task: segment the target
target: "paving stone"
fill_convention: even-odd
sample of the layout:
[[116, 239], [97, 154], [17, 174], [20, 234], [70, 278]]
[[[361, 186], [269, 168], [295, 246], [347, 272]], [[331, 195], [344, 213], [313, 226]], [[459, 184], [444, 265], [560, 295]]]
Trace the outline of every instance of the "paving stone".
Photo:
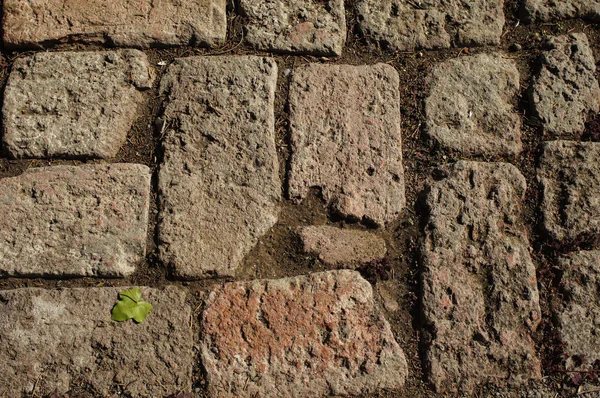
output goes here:
[[523, 4], [523, 8], [526, 19], [530, 21], [542, 21], [557, 20], [573, 18], [580, 18], [598, 22], [600, 19], [600, 0], [562, 0], [558, 1], [538, 0], [525, 0]]
[[58, 290], [48, 290], [33, 288], [0, 291], [0, 389], [9, 397], [29, 396], [33, 393], [38, 396], [48, 396], [55, 391], [61, 396], [75, 386], [84, 386], [92, 396], [162, 397], [180, 390], [191, 388], [192, 365], [194, 360], [191, 320], [191, 308], [186, 304], [184, 291], [173, 286], [162, 289], [142, 288], [143, 300], [151, 303], [154, 307], [142, 324], [136, 324], [132, 321], [121, 323], [111, 321], [111, 308], [117, 301], [117, 293], [125, 288], [82, 288]]
[[246, 40], [260, 50], [270, 50], [295, 53], [305, 53], [319, 55], [341, 55], [346, 36], [346, 28], [344, 4], [343, 0], [276, 0], [272, 1], [254, 0], [240, 0], [241, 11], [249, 19], [246, 26], [247, 32]]
[[516, 99], [519, 91], [519, 74], [515, 62], [499, 54], [482, 54], [474, 56], [466, 56], [450, 60], [436, 65], [429, 78], [430, 92], [425, 104], [426, 118], [426, 129], [431, 139], [445, 147], [450, 148], [465, 155], [514, 155], [522, 151], [520, 119], [511, 102]]
[[426, 49], [447, 48], [453, 46], [472, 46], [497, 45], [500, 41], [505, 20], [503, 10], [505, 0], [464, 0], [459, 2], [442, 0], [360, 0], [357, 5], [359, 25], [365, 36], [391, 49], [401, 51], [410, 51], [422, 48]]
[[203, 336], [201, 343], [201, 357], [205, 369], [209, 397], [313, 397], [331, 395], [353, 395], [374, 393], [379, 390], [396, 390], [402, 387], [407, 376], [407, 365], [403, 351], [394, 339], [389, 324], [375, 307], [371, 285], [355, 271], [341, 270], [284, 279], [229, 283], [218, 288], [210, 294], [201, 321]]
[[532, 109], [542, 121], [545, 130], [558, 135], [582, 132], [589, 114], [596, 113], [600, 110], [600, 89], [595, 75], [596, 71], [595, 60], [586, 35], [582, 33], [578, 33], [549, 38], [545, 44], [546, 50], [541, 57], [541, 70], [534, 79], [530, 96], [530, 101]]
[[600, 155], [600, 143], [588, 142], [560, 141], [545, 142], [538, 172], [538, 179], [541, 183], [542, 195], [541, 209], [543, 214], [543, 224], [550, 237], [567, 244], [572, 244], [586, 239], [600, 240], [600, 166], [598, 162]]
[[226, 17], [226, 0], [155, 1], [151, 0], [136, 1], [122, 0], [97, 0], [93, 2], [71, 1], [63, 2], [52, 0], [3, 0], [3, 34], [5, 46], [12, 48], [41, 48], [57, 43], [72, 41], [121, 47], [130, 47], [141, 48], [186, 45], [202, 45], [215, 46], [225, 41], [227, 24]]
[[573, 357], [577, 357], [578, 369], [597, 369], [597, 361], [600, 361], [600, 337], [597, 332], [600, 325], [600, 307], [599, 303], [600, 293], [599, 289], [600, 283], [600, 251], [580, 251], [562, 257], [559, 262], [561, 268], [564, 272], [561, 283], [563, 291], [564, 302], [562, 306], [556, 313], [560, 338], [563, 342], [562, 349], [567, 358], [567, 364], [570, 369], [575, 361]]
[[0, 274], [12, 276], [96, 276], [113, 277], [126, 276], [133, 273], [137, 264], [144, 260], [147, 234], [150, 191], [150, 170], [146, 166], [134, 164], [59, 166], [28, 169], [21, 176], [0, 179], [0, 268]]
[[159, 220], [160, 255], [164, 263], [172, 265], [176, 274], [183, 278], [198, 278], [212, 276], [232, 276], [241, 261], [262, 235], [274, 225], [278, 218], [277, 202], [281, 195], [278, 160], [274, 137], [274, 93], [277, 76], [277, 64], [270, 58], [237, 56], [233, 57], [195, 57], [178, 59], [169, 68], [161, 84], [160, 92], [166, 96], [164, 153], [159, 175], [159, 194], [161, 209]]
[[385, 241], [378, 236], [371, 233], [357, 230], [346, 230], [328, 226], [310, 226], [299, 229], [299, 234], [306, 252], [316, 255], [319, 259], [325, 263], [336, 267], [351, 268], [359, 266], [363, 263], [380, 260], [386, 256], [387, 250]]
[[469, 394], [479, 385], [489, 383], [498, 387], [519, 385], [530, 379], [541, 379], [541, 369], [531, 336], [538, 324], [541, 316], [535, 268], [530, 257], [528, 239], [519, 219], [521, 205], [526, 189], [525, 179], [515, 167], [506, 163], [459, 162], [442, 168], [429, 188], [426, 203], [429, 213], [426, 225], [422, 259], [423, 312], [426, 329], [424, 340], [427, 346], [425, 360], [428, 377], [438, 392], [461, 392]]
[[40, 53], [16, 59], [5, 90], [3, 113], [3, 144], [6, 152], [11, 158], [78, 157], [92, 157], [107, 158], [114, 157], [124, 142], [137, 113], [137, 107], [145, 100], [140, 90], [152, 87], [153, 80], [146, 55], [138, 50], [124, 50], [104, 52], [70, 52]]
[[399, 77], [394, 68], [385, 64], [368, 66], [330, 65], [313, 64], [295, 69], [291, 80], [289, 100], [292, 153], [289, 177], [289, 197], [297, 203], [306, 197], [310, 188], [316, 186], [321, 188], [324, 199], [335, 213], [344, 217], [366, 221], [381, 225], [396, 219], [405, 205], [404, 177], [402, 163], [399, 102]]

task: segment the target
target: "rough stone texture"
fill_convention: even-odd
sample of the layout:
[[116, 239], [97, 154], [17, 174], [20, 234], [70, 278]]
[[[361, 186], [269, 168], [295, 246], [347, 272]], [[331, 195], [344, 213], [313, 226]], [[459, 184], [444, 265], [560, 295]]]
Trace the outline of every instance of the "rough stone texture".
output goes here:
[[513, 155], [522, 151], [520, 119], [510, 103], [517, 97], [519, 90], [519, 73], [514, 62], [498, 54], [482, 54], [474, 56], [466, 56], [450, 60], [437, 65], [429, 78], [431, 90], [425, 104], [426, 118], [426, 129], [431, 138], [443, 146], [457, 151], [465, 155]]
[[375, 307], [370, 284], [354, 271], [341, 270], [285, 279], [230, 283], [218, 288], [210, 294], [202, 318], [203, 338], [201, 342], [202, 363], [205, 369], [209, 396], [220, 397], [314, 397], [330, 395], [353, 395], [373, 393], [380, 389], [396, 390], [402, 387], [407, 376], [407, 364], [403, 352], [394, 339], [389, 325]]
[[559, 261], [563, 274], [561, 283], [564, 295], [564, 304], [556, 313], [560, 337], [563, 343], [562, 349], [567, 357], [567, 366], [571, 368], [570, 357], [577, 356], [582, 363], [577, 368], [597, 368], [596, 361], [600, 361], [600, 336], [597, 331], [600, 326], [600, 307], [599, 303], [600, 293], [600, 251], [580, 251], [563, 257]]
[[344, 5], [344, 0], [277, 0], [273, 1], [255, 0], [240, 0], [241, 11], [248, 17], [247, 30], [247, 41], [259, 49], [298, 53], [306, 53], [320, 55], [341, 55], [342, 49], [346, 36], [346, 27]]
[[427, 347], [425, 359], [428, 377], [438, 391], [471, 393], [476, 386], [488, 383], [501, 387], [507, 384], [512, 386], [526, 382], [530, 378], [541, 379], [540, 362], [537, 358], [531, 333], [537, 327], [541, 316], [535, 269], [530, 257], [528, 240], [519, 219], [521, 203], [526, 190], [526, 180], [514, 166], [504, 163], [485, 163], [460, 161], [440, 170], [439, 180], [431, 184], [426, 200], [429, 214], [426, 226], [422, 260], [423, 266], [423, 312], [426, 328], [425, 340]]
[[108, 165], [56, 166], [52, 167], [29, 169], [17, 177], [0, 179], [0, 270], [0, 274], [15, 276], [55, 275], [60, 276], [126, 276], [133, 273], [137, 264], [144, 260], [146, 243], [150, 192], [150, 171], [147, 166], [132, 164], [114, 164]]
[[160, 254], [163, 261], [173, 266], [177, 275], [184, 278], [196, 278], [214, 275], [224, 276], [233, 275], [241, 260], [263, 234], [276, 223], [278, 216], [277, 202], [281, 195], [281, 185], [278, 172], [279, 168], [274, 137], [274, 93], [277, 76], [277, 64], [270, 58], [240, 57], [197, 57], [178, 59], [169, 68], [161, 84], [160, 92], [167, 97], [164, 115], [167, 125], [164, 142], [164, 156], [159, 175], [159, 194], [161, 210], [159, 221]]
[[453, 46], [472, 46], [497, 45], [500, 41], [505, 20], [503, 10], [504, 0], [471, 0], [457, 1], [435, 0], [360, 0], [357, 6], [359, 25], [365, 36], [380, 43], [384, 46], [394, 50], [409, 51], [422, 48], [426, 49], [447, 48]]
[[151, 303], [154, 307], [142, 324], [135, 324], [131, 321], [120, 323], [111, 321], [111, 308], [117, 301], [118, 288], [86, 288], [55, 290], [47, 290], [34, 288], [0, 291], [0, 389], [9, 397], [29, 396], [33, 391], [38, 396], [47, 396], [55, 391], [60, 395], [70, 390], [70, 385], [85, 386], [95, 396], [161, 397], [191, 386], [192, 367], [194, 360], [191, 324], [191, 308], [185, 303], [185, 292], [174, 287], [160, 289], [142, 288], [143, 300]]
[[144, 98], [138, 90], [152, 87], [152, 79], [146, 55], [138, 50], [124, 50], [104, 52], [72, 52], [40, 53], [27, 57], [16, 59], [5, 90], [3, 113], [3, 144], [6, 152], [11, 158], [44, 157], [94, 157], [107, 158], [114, 157], [123, 143], [136, 116], [137, 108]]
[[549, 38], [545, 44], [546, 50], [541, 57], [542, 66], [539, 73], [534, 79], [530, 93], [530, 101], [532, 109], [541, 120], [546, 130], [557, 135], [568, 133], [577, 133], [584, 130], [586, 121], [589, 114], [596, 113], [600, 110], [600, 88], [595, 77], [596, 67], [594, 57], [586, 35], [582, 33], [578, 33]]
[[371, 233], [357, 230], [345, 230], [334, 227], [326, 226], [312, 226], [302, 228], [298, 231], [306, 252], [317, 255], [320, 260], [327, 264], [338, 267], [351, 268], [372, 261], [380, 260], [384, 258], [387, 252], [386, 244], [384, 240], [378, 236]]
[[295, 70], [291, 79], [289, 103], [292, 153], [289, 177], [289, 194], [291, 199], [298, 202], [305, 198], [311, 186], [321, 186], [323, 196], [334, 212], [348, 218], [361, 219], [381, 225], [396, 218], [405, 205], [404, 177], [402, 162], [399, 102], [399, 77], [394, 68], [385, 64], [369, 66], [326, 65], [312, 64]]
[[558, 141], [551, 141], [544, 144], [538, 175], [543, 195], [541, 207], [543, 215], [543, 224], [546, 230], [553, 239], [569, 244], [576, 243], [581, 240], [600, 240], [600, 165], [598, 161], [600, 157], [600, 143], [590, 142]]
[[596, 22], [600, 22], [600, 0], [561, 0], [557, 1], [553, 0], [525, 0], [523, 4], [523, 8], [526, 19], [530, 21], [544, 21], [577, 18], [587, 19]]
[[184, 1], [168, 0], [158, 2], [153, 0], [131, 1], [125, 0], [66, 1], [46, 0], [3, 0], [3, 35], [5, 45], [9, 47], [38, 48], [53, 44], [72, 40], [88, 43], [97, 43], [125, 47], [145, 48], [159, 46], [196, 45], [205, 45], [214, 46], [225, 41], [227, 23], [226, 18], [226, 0], [188, 0]]

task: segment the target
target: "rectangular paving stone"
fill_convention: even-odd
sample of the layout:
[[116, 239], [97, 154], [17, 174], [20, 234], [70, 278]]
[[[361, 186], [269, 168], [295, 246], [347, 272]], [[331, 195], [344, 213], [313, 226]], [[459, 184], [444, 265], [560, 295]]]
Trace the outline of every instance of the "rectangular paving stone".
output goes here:
[[41, 48], [57, 43], [68, 41], [78, 41], [86, 43], [97, 43], [120, 47], [146, 48], [160, 46], [201, 45], [215, 46], [225, 41], [226, 31], [226, 0], [208, 0], [164, 1], [144, 0], [138, 1], [118, 0], [72, 1], [42, 0], [3, 0], [3, 33], [5, 45], [10, 48]]
[[154, 307], [142, 323], [136, 324], [132, 321], [118, 323], [111, 320], [111, 310], [118, 298], [118, 292], [127, 288], [83, 288], [56, 290], [32, 288], [0, 291], [0, 383], [0, 390], [6, 397], [47, 396], [55, 392], [61, 396], [75, 386], [84, 387], [91, 396], [163, 397], [181, 390], [190, 391], [192, 383], [192, 366], [194, 362], [191, 307], [186, 304], [186, 291], [170, 286], [162, 289], [142, 288], [143, 300], [151, 303]]
[[0, 270], [0, 274], [12, 276], [91, 276], [118, 277], [132, 274], [138, 263], [144, 260], [147, 234], [150, 191], [150, 171], [147, 166], [135, 164], [104, 165], [60, 166], [28, 169], [20, 176], [0, 179]]
[[561, 348], [566, 357], [566, 365], [568, 369], [597, 369], [598, 361], [600, 361], [600, 336], [597, 331], [600, 324], [600, 251], [580, 251], [563, 256], [558, 262], [563, 272], [561, 283], [564, 300], [555, 315], [557, 319], [560, 338], [563, 344]]
[[163, 119], [167, 122], [163, 144], [164, 155], [159, 174], [160, 213], [158, 230], [160, 255], [163, 262], [173, 267], [176, 275], [183, 278], [199, 278], [213, 276], [232, 276], [243, 258], [257, 242], [259, 238], [275, 224], [278, 218], [277, 202], [281, 195], [278, 158], [275, 145], [274, 118], [274, 94], [277, 76], [277, 64], [270, 58], [238, 56], [226, 57], [195, 57], [178, 59], [169, 68], [161, 83], [160, 92], [167, 97]]
[[520, 209], [526, 189], [525, 179], [515, 166], [505, 163], [460, 162], [441, 168], [435, 182], [431, 182], [426, 198], [428, 215], [422, 252], [422, 306], [425, 325], [424, 341], [426, 345], [425, 366], [428, 378], [438, 392], [471, 394], [477, 386], [489, 383], [499, 387], [523, 384], [530, 379], [541, 379], [541, 367], [531, 335], [538, 325], [541, 315], [535, 268], [530, 257], [528, 240], [520, 219]]
[[542, 199], [541, 208], [543, 216], [543, 226], [551, 238], [566, 244], [576, 244], [582, 241], [590, 240], [596, 242], [600, 241], [600, 166], [597, 161], [600, 157], [600, 143], [592, 142], [558, 141], [544, 142], [540, 164], [537, 174], [542, 188]]
[[303, 53], [319, 55], [341, 55], [346, 36], [346, 28], [344, 4], [344, 0], [277, 0], [273, 1], [255, 0], [240, 0], [241, 12], [247, 17], [248, 21], [246, 25], [247, 33], [246, 40], [258, 49], [294, 53]]
[[381, 226], [396, 219], [405, 206], [405, 193], [401, 143], [399, 97], [399, 77], [395, 69], [387, 64], [363, 66], [310, 64], [293, 70], [289, 93], [290, 125], [292, 150], [289, 177], [289, 197], [297, 203], [306, 197], [311, 187], [320, 187], [325, 201], [334, 213], [352, 219], [361, 220]]
[[361, 394], [373, 394], [382, 390], [398, 390], [403, 386], [408, 373], [406, 360], [403, 352], [395, 340], [388, 323], [375, 306], [371, 285], [355, 271], [341, 270], [283, 279], [228, 283], [215, 289], [207, 299], [202, 317], [201, 357], [206, 374], [208, 395], [212, 397], [292, 397], [353, 396]]
[[596, 63], [586, 35], [583, 32], [549, 38], [544, 44], [545, 50], [540, 58], [541, 67], [539, 73], [534, 76], [532, 89], [529, 93], [531, 109], [541, 121], [545, 130], [559, 136], [565, 134], [582, 132], [585, 127], [585, 122], [595, 116], [600, 110], [600, 88], [596, 76]]
[[545, 21], [566, 19], [575, 18], [580, 18], [596, 22], [600, 21], [600, 0], [562, 0], [558, 1], [538, 0], [524, 0], [523, 9], [525, 16], [529, 21]]
[[381, 260], [385, 257], [387, 252], [386, 243], [384, 239], [374, 234], [365, 231], [345, 229], [321, 225], [323, 226], [314, 226], [304, 227], [299, 230], [299, 234], [305, 252], [316, 255], [320, 260], [329, 265], [342, 268], [353, 268], [369, 262]]
[[422, 48], [427, 49], [447, 48], [451, 47], [497, 45], [500, 41], [505, 20], [503, 9], [505, 0], [467, 0], [457, 1], [435, 0], [360, 0], [357, 4], [358, 19], [360, 28], [365, 37], [379, 43], [382, 47], [400, 51], [411, 51]]
[[153, 79], [146, 55], [137, 49], [105, 52], [68, 52], [38, 53], [31, 56], [19, 58], [14, 63], [5, 89], [3, 111], [3, 144], [6, 154], [12, 158], [46, 158], [50, 157], [89, 158], [109, 158], [115, 156], [124, 142], [137, 114], [137, 108], [145, 100], [140, 90], [151, 88]]
[[429, 77], [430, 91], [425, 103], [426, 123], [426, 132], [435, 143], [465, 155], [515, 155], [522, 151], [520, 117], [512, 105], [519, 93], [519, 73], [515, 62], [500, 54], [481, 54], [473, 56], [466, 56], [446, 61], [435, 66], [432, 73]]

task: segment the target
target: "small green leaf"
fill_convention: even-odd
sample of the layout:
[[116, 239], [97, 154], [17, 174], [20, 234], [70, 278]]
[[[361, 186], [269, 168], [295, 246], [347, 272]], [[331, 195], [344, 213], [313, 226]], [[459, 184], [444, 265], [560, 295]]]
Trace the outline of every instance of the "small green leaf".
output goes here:
[[140, 323], [145, 319], [147, 315], [152, 309], [152, 305], [146, 302], [140, 301], [142, 294], [140, 288], [136, 288], [128, 290], [119, 293], [119, 300], [112, 309], [111, 319], [118, 322], [126, 321], [133, 318], [135, 322]]
[[119, 293], [119, 298], [121, 299], [128, 298], [135, 302], [136, 303], [140, 301], [142, 296], [141, 289], [137, 288], [132, 288], [134, 289], [127, 290]]

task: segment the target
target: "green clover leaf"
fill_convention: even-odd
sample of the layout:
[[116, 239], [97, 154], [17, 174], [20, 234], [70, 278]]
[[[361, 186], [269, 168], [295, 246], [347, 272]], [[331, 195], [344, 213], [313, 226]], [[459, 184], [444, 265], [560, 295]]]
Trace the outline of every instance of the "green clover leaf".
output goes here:
[[137, 323], [141, 323], [152, 309], [152, 305], [147, 302], [141, 301], [142, 293], [139, 288], [134, 288], [119, 293], [119, 300], [112, 309], [111, 315], [111, 319], [118, 322], [123, 322], [132, 319]]

